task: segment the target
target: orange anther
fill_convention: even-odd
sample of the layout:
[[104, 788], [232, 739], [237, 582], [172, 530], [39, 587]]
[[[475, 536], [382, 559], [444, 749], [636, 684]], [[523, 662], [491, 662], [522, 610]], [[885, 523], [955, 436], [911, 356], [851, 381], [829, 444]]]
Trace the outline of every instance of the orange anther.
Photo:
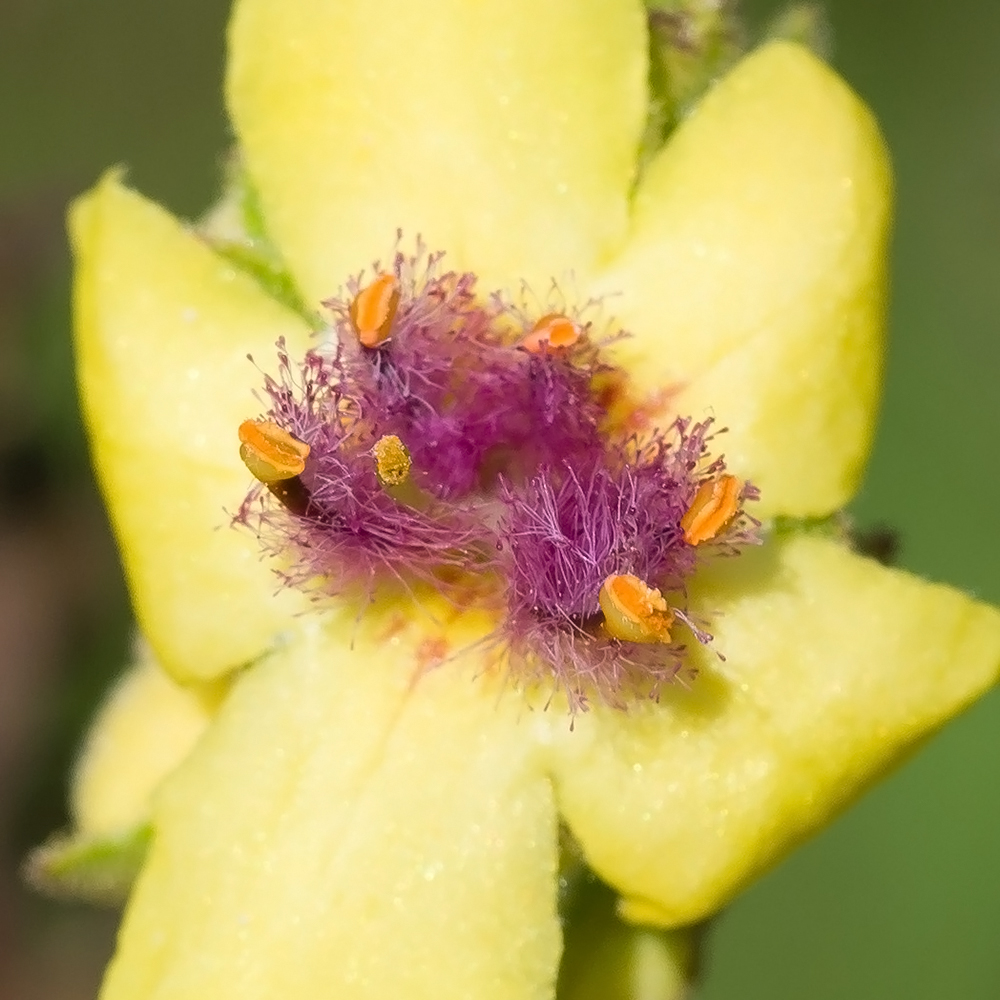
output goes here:
[[547, 350], [555, 350], [567, 348], [576, 343], [580, 336], [580, 331], [577, 325], [565, 315], [553, 313], [545, 315], [537, 321], [531, 331], [521, 342], [520, 346], [532, 353], [543, 353]]
[[638, 577], [630, 574], [608, 576], [599, 592], [599, 601], [605, 616], [605, 626], [608, 632], [622, 640], [643, 643], [668, 642], [674, 618], [659, 590], [650, 587]]
[[240, 456], [253, 476], [262, 483], [269, 484], [287, 480], [299, 475], [305, 469], [305, 461], [311, 450], [308, 444], [298, 439], [272, 421], [246, 420], [240, 425], [238, 433], [241, 442]]
[[398, 307], [400, 297], [399, 282], [393, 274], [383, 273], [368, 285], [359, 291], [350, 304], [349, 313], [352, 324], [360, 342], [365, 347], [374, 348], [390, 337], [392, 324]]
[[701, 484], [691, 505], [679, 523], [684, 532], [684, 539], [688, 544], [696, 545], [713, 538], [722, 531], [739, 511], [743, 484], [736, 476], [727, 474], [705, 481]]

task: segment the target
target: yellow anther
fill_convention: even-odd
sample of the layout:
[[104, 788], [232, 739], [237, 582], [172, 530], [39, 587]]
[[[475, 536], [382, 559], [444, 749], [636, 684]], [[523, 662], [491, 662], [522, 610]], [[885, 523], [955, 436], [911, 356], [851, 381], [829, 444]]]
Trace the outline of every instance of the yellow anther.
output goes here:
[[611, 575], [604, 581], [599, 594], [599, 602], [605, 617], [605, 627], [611, 635], [621, 640], [640, 643], [665, 643], [669, 641], [674, 618], [659, 590], [650, 587], [635, 575]]
[[691, 505], [680, 521], [680, 525], [684, 532], [684, 539], [688, 544], [696, 545], [716, 537], [730, 522], [739, 511], [743, 482], [735, 476], [726, 474], [706, 481], [701, 484]]
[[372, 452], [375, 459], [377, 476], [384, 486], [399, 486], [407, 480], [412, 464], [409, 452], [399, 437], [392, 435], [385, 435], [377, 440], [373, 447]]
[[253, 476], [263, 484], [270, 484], [294, 478], [304, 470], [306, 459], [310, 452], [310, 446], [271, 421], [247, 420], [240, 425], [238, 433], [241, 442], [240, 456]]
[[520, 346], [532, 353], [543, 353], [548, 350], [566, 349], [576, 343], [580, 336], [580, 331], [577, 325], [565, 315], [553, 313], [545, 315], [537, 321], [532, 330], [521, 342]]
[[349, 311], [351, 322], [361, 344], [372, 349], [389, 338], [400, 298], [399, 282], [393, 274], [383, 273], [368, 285], [359, 291], [350, 304]]

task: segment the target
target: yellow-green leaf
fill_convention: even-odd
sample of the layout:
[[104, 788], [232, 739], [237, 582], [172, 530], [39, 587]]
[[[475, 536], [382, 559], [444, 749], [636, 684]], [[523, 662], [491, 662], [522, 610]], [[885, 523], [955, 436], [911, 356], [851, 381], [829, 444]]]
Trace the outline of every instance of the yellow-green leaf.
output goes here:
[[124, 903], [147, 853], [152, 831], [147, 823], [109, 836], [57, 835], [30, 853], [24, 867], [25, 878], [38, 890], [54, 896], [74, 899], [102, 906], [118, 907]]

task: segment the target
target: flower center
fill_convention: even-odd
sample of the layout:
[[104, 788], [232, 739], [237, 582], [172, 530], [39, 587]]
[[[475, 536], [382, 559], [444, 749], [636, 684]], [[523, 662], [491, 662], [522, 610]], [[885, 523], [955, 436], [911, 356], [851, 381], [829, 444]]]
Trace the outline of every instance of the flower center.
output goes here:
[[[705, 555], [754, 542], [756, 524], [742, 508], [757, 493], [710, 457], [711, 423], [680, 419], [638, 435], [608, 415], [607, 385], [625, 385], [625, 374], [604, 359], [604, 346], [615, 337], [598, 335], [583, 313], [562, 307], [536, 314], [497, 295], [479, 296], [474, 275], [443, 270], [440, 255], [400, 255], [370, 281], [351, 280], [346, 296], [328, 301], [337, 346], [317, 347], [296, 364], [279, 344], [279, 378], [265, 381], [272, 408], [263, 418], [240, 425], [241, 456], [261, 486], [251, 491], [235, 520], [256, 530], [266, 548], [285, 557], [285, 579], [321, 594], [336, 594], [358, 583], [368, 591], [422, 583], [447, 592], [464, 607], [472, 594], [497, 615], [495, 636], [518, 678], [555, 680], [576, 710], [594, 696], [619, 705], [631, 694], [651, 694], [685, 667], [684, 646], [672, 636], [677, 619], [689, 624], [684, 608], [685, 583]], [[697, 642], [711, 637], [691, 627]]]

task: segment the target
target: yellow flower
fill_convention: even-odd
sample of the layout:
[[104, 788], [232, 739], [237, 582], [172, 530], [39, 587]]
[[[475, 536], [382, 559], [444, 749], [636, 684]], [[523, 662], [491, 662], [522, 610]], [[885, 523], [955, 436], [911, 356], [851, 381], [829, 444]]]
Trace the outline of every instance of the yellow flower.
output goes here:
[[[484, 673], [472, 644], [493, 627], [487, 615], [433, 616], [395, 605], [313, 611], [298, 593], [277, 586], [253, 539], [224, 527], [247, 488], [234, 430], [255, 406], [249, 352], [266, 359], [279, 336], [301, 354], [311, 334], [306, 322], [112, 173], [72, 210], [80, 380], [97, 464], [121, 546], [140, 622], [164, 667], [181, 683], [208, 682], [247, 665], [195, 750], [154, 797], [154, 844], [128, 907], [105, 998], [541, 998], [551, 995], [561, 946], [556, 901], [558, 823], [566, 824], [593, 869], [620, 894], [625, 919], [665, 928], [701, 920], [839, 809], [912, 744], [994, 683], [1000, 661], [1000, 614], [953, 591], [874, 564], [822, 533], [772, 531], [762, 548], [695, 577], [691, 607], [710, 617], [724, 662], [696, 651], [697, 681], [621, 711], [598, 706], [576, 717], [527, 705], [524, 694]], [[868, 448], [879, 379], [889, 178], [883, 145], [866, 109], [824, 65], [793, 44], [770, 44], [751, 55], [710, 92], [633, 185], [647, 102], [645, 12], [629, 0], [386, 1], [239, 0], [231, 26], [227, 93], [235, 132], [272, 234], [309, 304], [384, 253], [398, 227], [448, 251], [451, 265], [477, 272], [485, 288], [543, 287], [570, 272], [581, 299], [604, 294], [618, 321], [636, 335], [619, 352], [640, 390], [672, 389], [676, 411], [725, 423], [729, 467], [761, 486], [764, 517], [825, 517], [853, 493]]]

